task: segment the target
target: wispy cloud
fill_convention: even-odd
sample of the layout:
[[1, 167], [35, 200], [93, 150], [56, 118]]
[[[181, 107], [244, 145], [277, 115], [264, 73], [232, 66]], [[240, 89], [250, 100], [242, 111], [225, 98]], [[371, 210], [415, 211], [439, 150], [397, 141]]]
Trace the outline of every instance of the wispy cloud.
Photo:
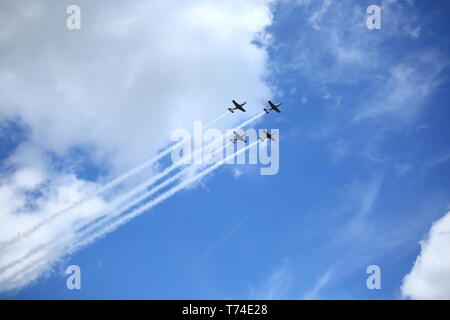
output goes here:
[[443, 81], [443, 71], [447, 68], [448, 64], [437, 51], [429, 51], [416, 55], [407, 57], [403, 63], [394, 66], [389, 69], [389, 75], [386, 80], [384, 85], [377, 89], [373, 97], [360, 106], [355, 116], [355, 120], [359, 121], [364, 119], [373, 118], [379, 116], [394, 116], [398, 119], [408, 121], [415, 120], [415, 117], [421, 108], [425, 106], [428, 98]]
[[318, 10], [314, 11], [311, 15], [308, 20], [312, 27], [318, 30], [320, 29], [319, 23], [322, 17], [328, 9], [330, 6], [332, 2], [331, 0], [324, 0]]
[[450, 152], [443, 155], [436, 157], [428, 162], [428, 165], [437, 165], [446, 162], [450, 160]]
[[289, 267], [290, 263], [288, 259], [285, 259], [281, 265], [275, 268], [275, 269], [266, 280], [265, 280], [255, 289], [251, 289], [250, 299], [265, 299], [269, 300], [278, 299], [287, 299], [289, 291], [293, 281], [293, 274]]
[[320, 299], [319, 292], [320, 294], [320, 290], [324, 288], [330, 281], [333, 275], [333, 271], [334, 270], [330, 269], [325, 272], [325, 273], [321, 275], [319, 279], [311, 290], [305, 294], [304, 298], [305, 300], [309, 300]]

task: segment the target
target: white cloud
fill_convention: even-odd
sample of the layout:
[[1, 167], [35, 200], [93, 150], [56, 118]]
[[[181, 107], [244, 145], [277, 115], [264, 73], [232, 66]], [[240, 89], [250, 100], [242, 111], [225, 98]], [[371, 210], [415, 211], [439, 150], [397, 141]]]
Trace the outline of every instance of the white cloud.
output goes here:
[[14, 176], [15, 184], [20, 188], [29, 189], [33, 189], [35, 188], [44, 181], [44, 177], [40, 171], [33, 168], [28, 167], [17, 171]]
[[[77, 2], [81, 9], [81, 31], [68, 30], [65, 25], [67, 1], [54, 2], [45, 0], [31, 2], [19, 0], [3, 3], [0, 16], [0, 122], [20, 120], [29, 133], [26, 139], [5, 162], [11, 167], [12, 173], [3, 173], [0, 189], [1, 208], [0, 213], [0, 242], [9, 238], [84, 197], [98, 185], [94, 182], [88, 182], [75, 175], [78, 163], [72, 155], [75, 147], [87, 154], [87, 164], [100, 167], [110, 177], [123, 172], [153, 155], [168, 143], [173, 129], [182, 127], [191, 128], [194, 120], [209, 121], [225, 111], [231, 99], [246, 100], [249, 112], [225, 118], [222, 125], [228, 127], [244, 117], [260, 111], [257, 107], [270, 97], [271, 91], [264, 79], [268, 74], [266, 48], [253, 44], [254, 39], [270, 39], [265, 30], [272, 20], [269, 0], [250, 0], [245, 3], [235, 0], [216, 2], [204, 1], [108, 1], [108, 3], [83, 0]], [[70, 236], [73, 224], [80, 219], [89, 219], [98, 215], [98, 210], [105, 204], [101, 198], [95, 198], [77, 211], [48, 225], [37, 233], [0, 254], [0, 268], [25, 254], [31, 248], [56, 238], [63, 232]], [[46, 264], [39, 266], [18, 284], [6, 283], [0, 290], [7, 290], [27, 283], [38, 276], [60, 252], [47, 252]], [[0, 275], [3, 279], [18, 270], [12, 268]], [[61, 158], [56, 164], [48, 152]]]
[[[0, 211], [0, 226], [2, 240], [9, 239], [22, 232], [34, 226], [45, 218], [59, 211], [84, 198], [95, 189], [95, 184], [80, 180], [72, 175], [57, 174], [52, 176], [47, 172], [30, 167], [18, 171], [0, 184], [0, 200], [2, 204]], [[0, 291], [10, 290], [26, 284], [37, 277], [48, 268], [49, 264], [59, 258], [59, 247], [55, 247], [50, 250], [40, 250], [30, 256], [30, 261], [21, 259], [43, 244], [53, 242], [64, 236], [69, 238], [74, 235], [73, 227], [77, 221], [99, 217], [105, 204], [101, 198], [94, 198], [61, 217], [56, 222], [47, 225], [28, 237], [24, 237], [20, 242], [0, 252]], [[40, 257], [43, 263], [27, 275], [21, 274], [17, 283], [13, 281], [16, 274], [20, 271], [28, 270], [27, 264]], [[36, 178], [45, 176], [51, 181], [44, 185], [34, 190], [35, 184], [43, 181]], [[42, 194], [38, 197], [29, 194], [30, 190], [38, 191]], [[36, 267], [31, 262], [31, 267]], [[20, 180], [16, 176], [21, 176]]]
[[433, 224], [426, 239], [420, 242], [421, 246], [421, 253], [417, 258], [411, 271], [405, 277], [401, 289], [403, 296], [413, 299], [450, 299], [450, 211], [444, 216]]
[[170, 129], [192, 125], [193, 119], [202, 119], [206, 122], [225, 110], [231, 98], [246, 99], [250, 106], [271, 94], [262, 78], [266, 75], [266, 51], [250, 43], [272, 21], [267, 2], [254, 0], [243, 6], [237, 1], [228, 1], [220, 4], [186, 1], [169, 4], [163, 1], [142, 2], [134, 1], [125, 5], [118, 0], [106, 4], [81, 1], [82, 27], [81, 31], [70, 31], [65, 28], [65, 14], [47, 1], [36, 2], [30, 8], [28, 2], [10, 2], [1, 10], [10, 17], [21, 16], [23, 7], [29, 7], [30, 17], [16, 27], [12, 18], [0, 20], [1, 29], [10, 30], [11, 36], [1, 42], [2, 48], [0, 74], [1, 115], [5, 118], [20, 116], [26, 125], [30, 126], [33, 143], [53, 152], [64, 153], [71, 147], [79, 145], [91, 147], [100, 162], [110, 160], [110, 164], [119, 171], [145, 158], [168, 141]]

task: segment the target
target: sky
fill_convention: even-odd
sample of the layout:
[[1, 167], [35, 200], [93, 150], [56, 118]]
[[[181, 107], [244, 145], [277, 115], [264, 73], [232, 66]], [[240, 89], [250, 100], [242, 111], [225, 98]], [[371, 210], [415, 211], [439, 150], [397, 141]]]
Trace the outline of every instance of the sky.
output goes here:
[[[305, 0], [193, 1], [59, 1], [0, 1], [0, 215], [0, 299], [450, 299], [450, 131], [448, 126], [450, 27], [446, 14], [450, 8], [446, 1], [396, 0], [360, 1]], [[114, 202], [142, 183], [149, 182], [174, 163], [168, 154], [104, 192], [105, 185], [166, 149], [178, 128], [193, 130], [194, 121], [214, 122], [213, 127], [222, 130], [233, 128], [254, 116], [258, 118], [245, 128], [278, 130], [270, 150], [279, 149], [279, 169], [274, 175], [261, 175], [262, 164], [225, 164], [206, 173], [206, 165], [189, 166], [171, 186], [183, 186], [175, 193], [161, 191], [121, 212]], [[118, 219], [150, 203], [124, 224], [112, 220], [92, 232], [93, 239], [81, 236], [78, 227], [109, 216]], [[77, 4], [81, 11], [81, 29], [71, 31], [66, 26], [67, 6]], [[69, 265], [80, 266], [81, 290], [68, 290], [65, 271]], [[366, 22], [370, 4], [381, 8], [381, 29], [368, 29]], [[381, 288], [369, 289], [367, 268], [379, 266]], [[268, 99], [281, 103], [281, 113], [260, 114]], [[227, 111], [232, 99], [246, 102], [247, 113]], [[172, 171], [161, 182], [181, 171]]]

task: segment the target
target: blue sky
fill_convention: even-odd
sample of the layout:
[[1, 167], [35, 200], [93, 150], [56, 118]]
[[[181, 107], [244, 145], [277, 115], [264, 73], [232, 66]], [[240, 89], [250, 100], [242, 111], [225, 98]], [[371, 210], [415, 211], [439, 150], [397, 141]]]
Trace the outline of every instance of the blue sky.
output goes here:
[[[8, 299], [301, 299], [397, 299], [402, 297], [400, 286], [420, 253], [419, 241], [425, 238], [433, 222], [441, 218], [449, 211], [450, 175], [449, 84], [448, 77], [450, 28], [445, 13], [450, 7], [446, 1], [282, 1], [271, 4], [272, 22], [265, 31], [271, 36], [266, 45], [268, 73], [265, 81], [273, 90], [273, 100], [283, 102], [281, 114], [270, 113], [256, 127], [280, 129], [280, 169], [278, 175], [260, 176], [258, 166], [224, 166], [210, 175], [194, 188], [182, 191], [108, 235], [57, 264], [52, 273], [17, 292], [2, 293], [0, 297]], [[17, 119], [2, 123], [0, 155], [4, 175], [9, 170], [5, 160], [27, 139], [27, 128]], [[75, 159], [80, 163], [74, 170], [79, 178], [95, 180], [105, 169], [84, 159], [93, 155], [86, 149], [73, 149], [69, 157], [66, 152], [59, 163], [57, 154], [51, 160], [62, 165]], [[64, 270], [70, 264], [80, 265], [82, 275], [82, 290], [66, 290]], [[369, 30], [365, 24], [365, 9], [373, 3], [382, 6], [382, 30]], [[381, 266], [382, 290], [368, 290], [366, 268], [370, 265]], [[236, 178], [232, 169], [238, 169], [243, 173]]]

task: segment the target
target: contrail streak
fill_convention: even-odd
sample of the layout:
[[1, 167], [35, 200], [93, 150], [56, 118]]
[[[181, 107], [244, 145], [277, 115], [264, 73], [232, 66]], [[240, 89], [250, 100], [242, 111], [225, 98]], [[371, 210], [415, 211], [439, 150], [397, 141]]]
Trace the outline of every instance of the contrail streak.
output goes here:
[[[103, 217], [94, 223], [88, 225], [86, 230], [83, 230], [83, 233], [88, 233], [92, 231], [111, 220], [118, 216], [122, 213], [131, 208], [137, 205], [142, 201], [151, 196], [160, 190], [167, 186], [176, 181], [189, 171], [193, 167], [191, 166], [185, 168], [176, 174], [163, 181], [163, 182], [136, 198], [135, 198], [121, 206], [117, 211], [109, 215]], [[233, 142], [229, 142], [216, 151], [219, 151], [223, 150]], [[134, 192], [135, 195], [138, 192]], [[1, 268], [0, 271], [1, 274]]]
[[[75, 226], [75, 229], [81, 230], [79, 237], [82, 237], [95, 230], [103, 224], [111, 220], [137, 204], [146, 198], [152, 195], [177, 180], [191, 168], [189, 166], [178, 173], [165, 180], [160, 184], [156, 186], [149, 191], [118, 208], [118, 210], [112, 214], [101, 218], [95, 221], [91, 221], [81, 226]], [[62, 243], [70, 241], [73, 235], [69, 234], [60, 238], [55, 241], [51, 240], [39, 245], [21, 257], [0, 268], [0, 274], [21, 263], [40, 252], [46, 249], [52, 249]], [[107, 207], [114, 207], [112, 204]]]
[[247, 146], [200, 172], [188, 179], [173, 187], [156, 198], [127, 214], [123, 216], [115, 222], [114, 222], [95, 233], [90, 237], [78, 243], [68, 252], [71, 253], [91, 243], [96, 239], [103, 236], [112, 231], [116, 230], [117, 228], [143, 213], [163, 201], [172, 196], [189, 185], [205, 176], [225, 163], [225, 162], [242, 153], [253, 146], [259, 142], [255, 141]]
[[[76, 237], [81, 238], [87, 235], [126, 211], [132, 207], [138, 204], [145, 199], [151, 196], [160, 190], [174, 182], [184, 175], [191, 167], [189, 166], [164, 181], [147, 192], [129, 202], [127, 202], [111, 215], [105, 216], [99, 219], [80, 226], [75, 226], [82, 232]], [[71, 240], [71, 235], [65, 235], [63, 238], [57, 239], [56, 242], [51, 240], [36, 247], [21, 257], [0, 268], [0, 274], [21, 263], [40, 252], [46, 249], [52, 249], [57, 246], [62, 242], [67, 242]], [[114, 207], [113, 205], [108, 207]]]
[[265, 112], [261, 112], [250, 119], [244, 122], [237, 127], [236, 126], [235, 130], [240, 129], [245, 126], [256, 120], [261, 117], [261, 116], [265, 114]]
[[[170, 177], [140, 196], [130, 201], [123, 204], [116, 211], [111, 214], [83, 224], [75, 226], [75, 229], [82, 230], [79, 238], [83, 237], [101, 226], [139, 203], [177, 180], [190, 170], [191, 166], [190, 165], [176, 174]], [[109, 211], [120, 205], [120, 203], [130, 198], [140, 192], [143, 191], [157, 180], [166, 175], [181, 165], [181, 161], [173, 165], [165, 170], [156, 177], [139, 185], [124, 195], [120, 196], [119, 200], [115, 199], [113, 203], [109, 204], [105, 211]], [[34, 248], [20, 258], [15, 260], [0, 268], [0, 274], [20, 263], [26, 260], [32, 256], [49, 247], [52, 247], [58, 244], [58, 242], [70, 240], [69, 234], [62, 239], [59, 239], [55, 242], [49, 241]], [[232, 143], [230, 142], [220, 148], [219, 151], [224, 149]], [[203, 148], [199, 148], [197, 152], [202, 151]], [[191, 157], [195, 157], [194, 153]]]
[[[107, 190], [121, 183], [133, 175], [141, 171], [162, 158], [178, 147], [188, 139], [184, 139], [173, 145], [168, 147], [155, 156], [134, 168], [128, 171], [99, 188], [95, 191], [64, 209], [55, 213], [44, 219], [27, 230], [19, 233], [9, 239], [0, 242], [0, 251], [16, 243], [25, 237], [29, 237], [36, 232], [43, 226], [49, 223], [66, 213], [71, 211], [86, 202], [93, 199], [97, 196], [102, 194]], [[225, 112], [206, 124], [204, 128], [208, 128], [226, 116], [229, 112]]]
[[[188, 167], [149, 191], [129, 203], [125, 203], [125, 209], [122, 205], [116, 213], [111, 216], [105, 216], [96, 221], [91, 221], [80, 226], [74, 227], [80, 229], [86, 227], [86, 228], [79, 237], [82, 237], [97, 228], [102, 224], [106, 223], [122, 213], [160, 190], [166, 186], [179, 179], [191, 167]], [[120, 198], [113, 201], [113, 203], [108, 205], [108, 208], [114, 208], [122, 202], [151, 186], [155, 182], [165, 176], [178, 167], [182, 165], [183, 159], [176, 163], [151, 179], [139, 185], [124, 195], [120, 196]], [[14, 266], [22, 262], [51, 245], [50, 241], [36, 247], [20, 258], [13, 261], [0, 269], [0, 274]], [[246, 121], [233, 129], [236, 130], [241, 128], [255, 120], [264, 114], [263, 112]], [[202, 152], [204, 148], [202, 147], [195, 151], [190, 157], [195, 157], [195, 153]], [[226, 148], [231, 143], [227, 143], [218, 150], [214, 150], [214, 152], [220, 151]], [[211, 121], [211, 123], [215, 122], [224, 117], [224, 114]], [[222, 139], [221, 137], [209, 144], [206, 148]], [[223, 138], [226, 138], [229, 133]], [[244, 152], [242, 150], [238, 153]]]
[[[31, 280], [25, 278], [27, 275], [31, 275], [42, 267], [46, 268], [45, 267], [46, 261], [44, 256], [33, 260], [25, 265], [26, 266], [14, 273], [10, 276], [0, 282], [0, 291], [6, 291], [14, 289], [18, 289], [22, 287], [27, 284]], [[31, 281], [37, 280], [39, 274], [36, 274], [34, 278]]]
[[[115, 230], [132, 219], [141, 214], [180, 191], [189, 185], [205, 176], [225, 163], [230, 159], [244, 152], [259, 142], [257, 140], [249, 145], [239, 150], [231, 155], [198, 173], [192, 177], [173, 187], [153, 200], [152, 200], [122, 217], [116, 221], [106, 226], [90, 236], [79, 242], [74, 244], [65, 250], [65, 254], [71, 254], [80, 249], [88, 245], [97, 239], [106, 235], [106, 234]], [[14, 273], [13, 277], [17, 277], [17, 273], [26, 272], [29, 267], [29, 263], [24, 268]], [[27, 255], [15, 263], [13, 264], [17, 264], [22, 262], [34, 254], [27, 254]], [[82, 237], [89, 232], [83, 232], [81, 236]], [[35, 251], [45, 249], [45, 244], [43, 249], [41, 245], [41, 248]], [[147, 198], [143, 196], [142, 200]], [[149, 196], [152, 191], [149, 191]], [[171, 182], [176, 180], [175, 178]], [[32, 261], [36, 263], [36, 260]], [[179, 178], [181, 175], [181, 171], [180, 173]], [[189, 167], [185, 169], [186, 171]]]
[[227, 111], [225, 112], [209, 122], [205, 125], [205, 128], [207, 128], [211, 127], [216, 123], [221, 120], [228, 115], [229, 115], [229, 112]]

